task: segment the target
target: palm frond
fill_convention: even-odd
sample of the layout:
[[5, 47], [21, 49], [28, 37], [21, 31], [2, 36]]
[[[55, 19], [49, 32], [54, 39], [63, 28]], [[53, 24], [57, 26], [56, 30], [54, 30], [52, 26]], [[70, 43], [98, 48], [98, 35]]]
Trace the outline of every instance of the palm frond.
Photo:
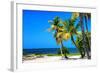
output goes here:
[[78, 30], [81, 24], [79, 23], [78, 23], [75, 28], [77, 30]]
[[71, 19], [74, 20], [78, 17], [79, 17], [79, 13], [77, 12], [73, 12], [72, 15]]

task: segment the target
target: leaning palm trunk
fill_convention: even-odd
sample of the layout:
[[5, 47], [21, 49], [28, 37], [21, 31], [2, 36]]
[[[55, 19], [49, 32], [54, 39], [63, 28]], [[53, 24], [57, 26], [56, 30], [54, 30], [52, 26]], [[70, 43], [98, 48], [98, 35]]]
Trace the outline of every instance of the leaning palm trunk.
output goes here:
[[[88, 17], [86, 13], [85, 16], [85, 20], [86, 30], [88, 34], [88, 27], [87, 24], [88, 26], [87, 22], [89, 18]], [[88, 47], [89, 47], [89, 51], [91, 51], [90, 47], [91, 48], [90, 46], [90, 42], [88, 36], [86, 35]]]
[[73, 43], [76, 47], [78, 50], [81, 56], [81, 58], [84, 58], [85, 54], [84, 56], [85, 52], [84, 49], [82, 52], [80, 49], [77, 45], [74, 40], [73, 35], [71, 35], [71, 39]]
[[61, 55], [63, 58], [64, 55], [63, 54], [62, 47], [61, 45], [60, 50]]
[[85, 16], [85, 20], [86, 26], [86, 30], [88, 33], [88, 27], [87, 22], [88, 18], [86, 14], [83, 16]]
[[[63, 50], [62, 49], [63, 45], [61, 43], [60, 51], [62, 58], [64, 55], [63, 54]], [[56, 34], [57, 36], [58, 31], [58, 27], [56, 30]], [[56, 42], [58, 42], [58, 38], [56, 37]]]
[[64, 47], [62, 41], [61, 42], [61, 47], [62, 53], [63, 53], [65, 58], [68, 59], [67, 55], [66, 54], [65, 50], [63, 50]]
[[80, 20], [82, 33], [83, 41], [82, 41], [83, 43], [83, 47], [86, 52], [88, 60], [89, 59], [90, 59], [89, 49], [87, 48], [86, 41], [86, 36], [84, 30], [83, 19], [82, 21], [83, 17], [83, 15], [84, 14], [80, 13]]

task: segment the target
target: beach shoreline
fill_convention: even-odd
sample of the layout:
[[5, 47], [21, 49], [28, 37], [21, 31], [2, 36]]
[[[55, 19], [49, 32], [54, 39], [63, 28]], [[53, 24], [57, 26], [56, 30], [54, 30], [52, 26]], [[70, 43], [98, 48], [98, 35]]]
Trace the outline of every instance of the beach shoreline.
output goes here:
[[73, 60], [77, 60], [81, 59], [80, 56], [70, 56], [69, 59], [62, 58], [61, 56], [45, 56], [43, 57], [37, 58], [30, 60], [24, 60], [23, 63], [39, 63], [52, 62], [57, 62], [64, 61]]

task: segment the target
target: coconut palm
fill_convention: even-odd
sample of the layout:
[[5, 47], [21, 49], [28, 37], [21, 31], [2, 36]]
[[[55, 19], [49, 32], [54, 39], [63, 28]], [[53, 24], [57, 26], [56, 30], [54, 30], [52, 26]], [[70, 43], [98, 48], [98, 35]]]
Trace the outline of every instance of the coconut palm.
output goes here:
[[70, 20], [65, 20], [63, 23], [65, 28], [66, 28], [67, 33], [69, 33], [72, 41], [76, 47], [77, 47], [76, 43], [75, 43], [73, 35], [76, 34], [76, 30], [74, 26], [74, 21]]
[[[87, 18], [87, 15], [89, 14], [79, 13], [74, 12], [73, 14], [72, 12], [72, 16], [71, 19], [62, 21], [59, 17], [55, 17], [53, 21], [51, 23], [51, 28], [49, 29], [50, 31], [53, 30], [55, 31], [54, 36], [58, 45], [59, 43], [61, 46], [60, 51], [61, 49], [61, 55], [63, 56], [64, 53], [65, 58], [69, 58], [66, 56], [66, 52], [62, 50], [64, 50], [63, 40], [68, 40], [70, 37], [72, 41], [76, 47], [79, 51], [81, 55], [82, 59], [85, 55], [85, 51], [89, 60], [90, 59], [89, 48], [88, 48], [86, 43], [88, 43], [87, 39], [88, 41], [88, 38], [87, 33], [85, 33], [83, 21], [83, 17]], [[78, 33], [77, 29], [80, 27], [81, 29], [81, 36], [79, 36]], [[80, 19], [79, 23], [75, 26], [75, 21], [78, 19], [76, 18], [80, 18]], [[76, 42], [74, 39], [74, 35], [78, 35], [78, 36]], [[86, 27], [88, 33], [88, 29], [87, 24], [86, 22]], [[87, 22], [87, 19], [86, 20]]]
[[86, 43], [87, 42], [86, 37], [85, 31], [84, 28], [83, 20], [84, 14], [83, 13], [79, 13], [80, 21], [82, 33], [82, 37], [83, 47], [87, 55], [87, 58], [90, 59], [91, 57], [89, 53], [89, 50]]
[[[73, 15], [69, 23], [71, 24], [69, 25], [73, 28], [71, 28], [71, 33], [70, 31], [71, 35], [71, 39], [76, 47], [78, 48], [81, 54], [82, 59], [83, 58], [85, 53], [84, 50], [86, 51], [88, 59], [90, 59], [89, 48], [91, 47], [87, 47], [90, 45], [87, 46], [86, 42], [87, 44], [88, 42], [88, 38], [85, 32], [84, 27], [83, 21], [83, 17], [86, 17], [87, 19], [85, 20], [89, 21], [87, 20], [89, 17], [90, 19], [90, 14], [80, 13], [73, 13]], [[80, 26], [81, 27], [82, 35], [82, 39], [81, 41], [83, 44], [79, 46], [77, 46], [81, 43], [79, 42], [76, 44], [73, 37], [73, 34], [77, 34], [76, 30], [78, 29], [76, 28]], [[78, 16], [80, 18], [80, 22], [77, 24], [79, 25], [74, 28], [74, 23], [77, 18]], [[86, 27], [88, 33], [88, 29], [87, 24], [86, 22]], [[82, 46], [82, 48], [79, 47]], [[84, 51], [82, 51], [82, 50], [83, 50]], [[83, 55], [82, 53], [83, 52]]]
[[77, 29], [78, 31], [78, 29], [80, 26], [79, 22], [75, 27], [75, 22], [79, 16], [79, 13], [74, 12], [73, 14], [72, 12], [72, 16], [71, 19], [63, 21], [63, 24], [67, 32], [70, 33], [70, 37], [73, 43], [79, 51], [81, 55], [81, 58], [85, 57], [84, 56], [84, 55], [83, 51], [84, 53], [83, 48], [79, 48], [81, 47], [77, 44], [80, 44], [74, 40], [74, 35], [79, 35]]
[[61, 46], [60, 51], [61, 49], [61, 54], [63, 57], [63, 54], [65, 58], [69, 58], [66, 56], [66, 53], [68, 53], [68, 49], [65, 53], [64, 48], [63, 42], [64, 38], [64, 35], [67, 33], [63, 31], [66, 31], [63, 29], [65, 28], [61, 26], [60, 22], [60, 18], [57, 16], [56, 16], [53, 21], [49, 21], [50, 24], [51, 22], [51, 29], [50, 27], [49, 31], [54, 31], [54, 33], [55, 31], [54, 36], [58, 45], [59, 43]]
[[76, 39], [76, 43], [78, 47], [78, 49], [81, 55], [81, 58], [84, 58], [85, 54], [85, 51], [83, 47], [82, 36], [81, 32], [80, 35], [79, 33]]
[[91, 42], [89, 39], [88, 33], [89, 35], [88, 26], [88, 20], [90, 20], [91, 16], [91, 14], [89, 13], [84, 13], [85, 23], [86, 29], [87, 35], [86, 33], [87, 42], [89, 50], [90, 51], [91, 51], [90, 47], [91, 48], [90, 46]]

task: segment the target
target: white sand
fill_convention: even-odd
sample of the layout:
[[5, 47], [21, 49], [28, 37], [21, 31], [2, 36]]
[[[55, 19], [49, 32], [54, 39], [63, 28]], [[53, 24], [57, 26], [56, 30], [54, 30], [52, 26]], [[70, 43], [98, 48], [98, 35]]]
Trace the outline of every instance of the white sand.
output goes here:
[[[64, 60], [68, 61], [60, 56], [46, 56], [42, 58], [38, 58], [31, 60], [26, 60], [22, 62], [25, 63], [38, 63], [51, 62], [58, 62]], [[67, 60], [73, 59], [71, 60], [77, 59], [81, 58], [79, 57], [81, 56], [72, 56], [68, 58], [71, 58]]]

